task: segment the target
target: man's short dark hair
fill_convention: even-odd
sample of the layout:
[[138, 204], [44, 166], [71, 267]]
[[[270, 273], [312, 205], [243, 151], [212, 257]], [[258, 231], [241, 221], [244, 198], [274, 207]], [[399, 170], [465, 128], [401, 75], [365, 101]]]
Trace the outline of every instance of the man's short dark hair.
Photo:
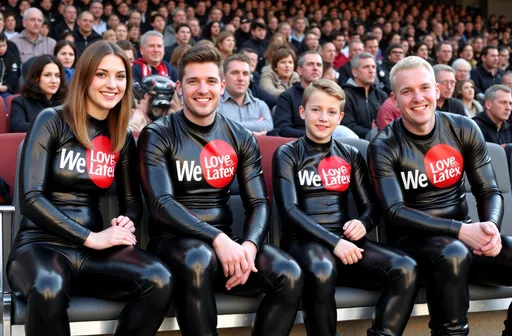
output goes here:
[[250, 69], [250, 60], [248, 56], [244, 54], [240, 53], [236, 53], [238, 54], [235, 54], [228, 56], [224, 62], [223, 66], [224, 74], [228, 74], [227, 73], [229, 66], [229, 64], [233, 61], [237, 61], [246, 62], [249, 66]]
[[197, 45], [185, 52], [183, 56], [178, 63], [178, 75], [180, 82], [182, 82], [185, 74], [185, 68], [188, 64], [193, 63], [198, 63], [202, 64], [207, 63], [213, 63], [218, 66], [219, 71], [219, 75], [222, 75], [222, 57], [219, 51], [215, 48], [209, 46]]
[[2, 33], [0, 33], [0, 42], [7, 42], [7, 40], [6, 36]]
[[338, 36], [342, 36], [345, 37], [344, 32], [336, 30], [334, 30], [330, 33], [329, 38], [329, 40], [332, 41], [336, 40]]
[[186, 23], [181, 23], [177, 25], [175, 29], [175, 33], [178, 33], [181, 28], [185, 27], [189, 29], [191, 32], [190, 26]]
[[242, 54], [245, 53], [252, 53], [257, 55], [257, 52], [251, 48], [246, 47], [241, 49], [240, 49], [238, 53]]
[[376, 37], [373, 35], [367, 35], [362, 39], [364, 40], [362, 40], [365, 47], [366, 47], [367, 42], [370, 41], [378, 41], [377, 37]]
[[402, 45], [397, 43], [395, 43], [391, 44], [388, 48], [387, 53], [388, 57], [394, 49], [399, 49], [403, 51], [404, 51], [403, 47]]
[[453, 48], [450, 42], [446, 41], [443, 41], [439, 43], [436, 48], [436, 52], [440, 51], [442, 46], [445, 45], [449, 45], [452, 49], [453, 51]]
[[165, 22], [165, 17], [159, 13], [156, 13], [151, 16], [151, 21], [149, 22], [154, 23], [157, 18], [159, 17], [163, 19]]
[[498, 50], [498, 48], [494, 46], [488, 45], [484, 47], [481, 52], [481, 56], [487, 56], [489, 52], [489, 50], [494, 49], [494, 50]]
[[251, 23], [250, 30], [252, 31], [256, 29], [257, 28], [259, 28], [266, 29], [266, 28], [265, 24], [262, 23], [258, 21], [254, 20]]

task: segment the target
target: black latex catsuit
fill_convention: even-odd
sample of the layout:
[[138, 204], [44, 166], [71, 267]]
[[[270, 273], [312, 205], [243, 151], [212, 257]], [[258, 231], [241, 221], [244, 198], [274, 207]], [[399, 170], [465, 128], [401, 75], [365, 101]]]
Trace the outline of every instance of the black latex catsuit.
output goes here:
[[138, 183], [135, 142], [130, 132], [120, 153], [112, 154], [107, 123], [88, 117], [88, 131], [94, 150], [87, 150], [79, 143], [63, 118], [61, 109], [47, 109], [40, 113], [27, 134], [22, 151], [19, 182], [20, 188], [20, 209], [23, 216], [7, 267], [8, 280], [14, 293], [28, 303], [25, 325], [26, 335], [49, 336], [70, 335], [67, 311], [71, 295], [87, 296], [128, 301], [119, 318], [114, 335], [123, 336], [150, 336], [156, 333], [168, 309], [171, 296], [171, 274], [159, 259], [134, 246], [118, 246], [103, 250], [92, 250], [83, 245], [91, 231], [98, 232], [103, 229], [102, 215], [99, 211], [99, 196], [107, 192], [115, 178], [121, 214], [127, 216], [137, 225], [143, 212]]
[[[461, 225], [470, 221], [466, 199], [463, 173], [466, 172], [477, 203], [480, 220], [494, 222], [499, 229], [503, 218], [503, 198], [498, 187], [485, 142], [477, 125], [469, 118], [435, 111], [435, 127], [429, 134], [424, 136], [414, 135], [406, 129], [401, 119], [396, 120], [371, 142], [368, 153], [370, 172], [378, 196], [382, 204], [387, 219], [390, 242], [415, 258], [427, 284], [427, 299], [431, 320], [429, 325], [433, 335], [468, 335], [469, 329], [466, 315], [469, 307], [468, 281], [496, 285], [512, 286], [512, 239], [502, 235], [502, 251], [495, 257], [475, 256], [458, 238]], [[507, 335], [511, 331], [508, 318], [505, 324]]]
[[[199, 126], [189, 121], [181, 111], [160, 119], [144, 128], [139, 139], [139, 167], [142, 185], [152, 216], [150, 249], [163, 259], [171, 268], [176, 279], [175, 305], [181, 332], [186, 336], [203, 336], [216, 335], [217, 316], [214, 291], [225, 291], [226, 279], [211, 244], [222, 231], [237, 242], [252, 241], [259, 249], [255, 262], [258, 273], [251, 273], [246, 284], [234, 287], [229, 293], [238, 294], [263, 290], [266, 294], [257, 311], [252, 335], [271, 336], [288, 335], [292, 327], [301, 293], [303, 280], [300, 268], [292, 258], [276, 248], [263, 243], [268, 228], [270, 213], [261, 165], [260, 151], [254, 137], [246, 128], [217, 114], [213, 123], [208, 126]], [[243, 240], [233, 236], [231, 228], [233, 219], [229, 201], [231, 184], [236, 174], [246, 213]]]
[[336, 316], [335, 285], [342, 285], [361, 288], [384, 288], [376, 307], [376, 315], [373, 325], [368, 331], [368, 335], [402, 335], [413, 307], [417, 289], [416, 262], [402, 252], [364, 238], [353, 243], [364, 250], [362, 259], [351, 265], [344, 265], [339, 258], [334, 255], [333, 251], [340, 239], [347, 239], [344, 235], [343, 225], [350, 220], [348, 209], [348, 196], [350, 190], [358, 207], [359, 218], [368, 233], [375, 227], [378, 215], [374, 203], [366, 165], [360, 153], [353, 147], [342, 144], [334, 140], [324, 144], [317, 144], [305, 136], [297, 140], [282, 146], [275, 152], [273, 160], [273, 186], [277, 205], [284, 224], [282, 246], [287, 251], [298, 261], [305, 274], [305, 282], [302, 303], [306, 329], [309, 336], [336, 336]]

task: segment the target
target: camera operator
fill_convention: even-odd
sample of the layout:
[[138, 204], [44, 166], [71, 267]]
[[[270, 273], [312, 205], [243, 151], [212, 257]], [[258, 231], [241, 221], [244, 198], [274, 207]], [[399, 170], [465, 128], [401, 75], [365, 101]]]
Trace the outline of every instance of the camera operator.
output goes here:
[[134, 83], [134, 89], [133, 106], [128, 127], [132, 132], [140, 132], [146, 125], [159, 118], [182, 109], [182, 105], [178, 95], [174, 93], [174, 82], [167, 77], [156, 75], [151, 75], [142, 79], [142, 87], [139, 83]]

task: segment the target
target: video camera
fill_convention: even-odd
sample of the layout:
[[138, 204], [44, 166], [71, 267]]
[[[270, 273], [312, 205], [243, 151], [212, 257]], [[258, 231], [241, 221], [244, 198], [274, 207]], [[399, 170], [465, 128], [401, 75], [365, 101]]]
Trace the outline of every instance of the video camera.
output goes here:
[[145, 94], [149, 95], [147, 115], [153, 121], [167, 114], [167, 112], [171, 104], [175, 90], [175, 83], [167, 77], [159, 75], [150, 75], [142, 79], [142, 88], [139, 83], [134, 83], [134, 91], [136, 99], [143, 99]]

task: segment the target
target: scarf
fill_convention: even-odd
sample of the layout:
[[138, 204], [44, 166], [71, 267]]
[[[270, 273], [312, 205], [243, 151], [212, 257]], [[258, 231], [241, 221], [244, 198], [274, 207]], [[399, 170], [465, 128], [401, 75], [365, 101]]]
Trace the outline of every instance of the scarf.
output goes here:
[[[142, 72], [142, 78], [146, 77], [152, 74], [152, 70], [150, 64], [149, 66], [143, 58], [138, 58], [140, 59], [133, 60], [134, 64], [138, 64], [141, 68]], [[168, 70], [166, 66], [165, 66], [163, 62], [160, 62], [160, 63], [156, 68], [158, 75], [163, 75], [161, 76], [169, 77]]]

